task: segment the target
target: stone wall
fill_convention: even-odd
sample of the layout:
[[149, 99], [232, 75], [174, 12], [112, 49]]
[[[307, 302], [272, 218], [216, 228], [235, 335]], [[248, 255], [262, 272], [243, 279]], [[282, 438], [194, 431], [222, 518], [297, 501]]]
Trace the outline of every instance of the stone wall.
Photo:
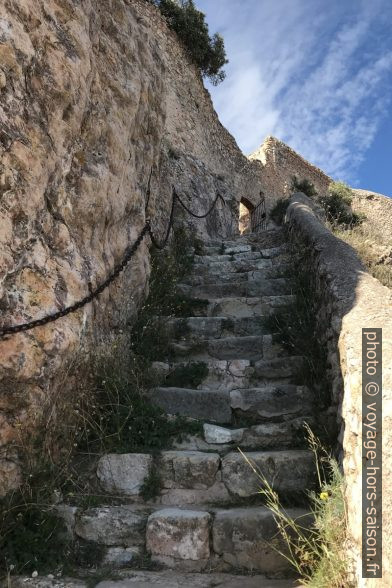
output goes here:
[[[197, 71], [155, 7], [142, 0], [86, 0], [82, 3], [66, 0], [6, 2], [0, 5], [0, 292], [1, 325], [17, 324], [46, 315], [77, 301], [106, 278], [129, 244], [133, 243], [145, 223], [147, 185], [151, 170], [151, 195], [147, 212], [159, 237], [167, 226], [173, 184], [192, 209], [200, 213], [209, 207], [218, 189], [227, 201], [205, 221], [195, 222], [183, 214], [183, 222], [202, 237], [237, 231], [239, 202], [243, 194], [259, 194], [258, 165], [248, 161], [219, 121]], [[58, 402], [78, 394], [78, 386], [83, 384], [83, 374], [72, 368], [101, 342], [116, 338], [146, 292], [149, 273], [148, 239], [144, 241], [129, 268], [98, 300], [66, 318], [0, 342], [0, 496], [17, 484], [21, 476], [15, 445], [21, 442], [20, 431], [32, 436], [46, 409], [55, 425]]]
[[[392, 475], [392, 464], [390, 458], [392, 447], [392, 295], [389, 289], [383, 286], [366, 272], [354, 250], [348, 245], [336, 237], [327, 229], [319, 218], [311, 200], [301, 194], [295, 194], [287, 211], [286, 222], [290, 230], [310, 248], [315, 283], [322, 302], [318, 316], [320, 331], [318, 335], [327, 347], [330, 373], [333, 389], [333, 400], [337, 410], [341, 430], [339, 439], [342, 447], [341, 455], [347, 487], [346, 493], [348, 512], [348, 540], [347, 553], [352, 559], [356, 585], [367, 588], [392, 585], [392, 517], [390, 508], [392, 497], [389, 481]], [[362, 328], [383, 328], [383, 453], [384, 457], [383, 474], [383, 555], [384, 572], [383, 580], [363, 580], [361, 563], [362, 505], [362, 451], [361, 446], [362, 424], [362, 393], [361, 389], [362, 373]]]
[[270, 209], [279, 198], [290, 197], [292, 180], [293, 176], [297, 176], [300, 181], [306, 179], [313, 183], [317, 191], [321, 194], [326, 193], [329, 185], [332, 180], [321, 170], [304, 159], [292, 149], [284, 143], [271, 136], [266, 138], [261, 147], [249, 156], [250, 161], [257, 161], [261, 163], [262, 187], [266, 197], [267, 208]]

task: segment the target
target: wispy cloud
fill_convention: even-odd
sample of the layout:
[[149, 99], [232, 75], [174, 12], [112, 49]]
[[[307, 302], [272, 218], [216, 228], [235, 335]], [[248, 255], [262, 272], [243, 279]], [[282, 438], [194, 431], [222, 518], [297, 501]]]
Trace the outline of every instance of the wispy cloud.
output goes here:
[[230, 60], [225, 83], [211, 90], [216, 108], [223, 122], [234, 135], [244, 152], [249, 153], [259, 146], [266, 135], [273, 134], [285, 141], [307, 158], [333, 176], [355, 182], [357, 169], [371, 145], [388, 108], [392, 87], [392, 46], [388, 29], [392, 20], [392, 7], [388, 0], [341, 2], [334, 0], [328, 4], [321, 0], [280, 0], [274, 3], [267, 0], [198, 0], [197, 5], [207, 13], [211, 28], [221, 30], [224, 35]]

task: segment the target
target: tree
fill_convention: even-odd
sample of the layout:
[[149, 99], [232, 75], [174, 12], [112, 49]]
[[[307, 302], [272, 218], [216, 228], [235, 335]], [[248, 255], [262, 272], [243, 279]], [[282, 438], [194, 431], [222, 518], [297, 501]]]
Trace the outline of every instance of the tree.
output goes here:
[[196, 8], [193, 0], [155, 0], [155, 2], [166, 19], [170, 28], [175, 31], [181, 41], [187, 50], [191, 58], [200, 70], [203, 77], [208, 77], [215, 86], [225, 79], [224, 65], [228, 63], [222, 36], [216, 33], [210, 38], [208, 25], [205, 20], [205, 15]]

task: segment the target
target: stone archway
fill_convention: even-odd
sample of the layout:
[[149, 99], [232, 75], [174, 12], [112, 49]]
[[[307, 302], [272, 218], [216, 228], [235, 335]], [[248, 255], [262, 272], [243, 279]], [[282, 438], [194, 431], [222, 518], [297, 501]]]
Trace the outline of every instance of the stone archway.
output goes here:
[[239, 230], [241, 234], [245, 234], [251, 232], [251, 216], [254, 209], [254, 205], [247, 199], [243, 197], [240, 202], [239, 221]]

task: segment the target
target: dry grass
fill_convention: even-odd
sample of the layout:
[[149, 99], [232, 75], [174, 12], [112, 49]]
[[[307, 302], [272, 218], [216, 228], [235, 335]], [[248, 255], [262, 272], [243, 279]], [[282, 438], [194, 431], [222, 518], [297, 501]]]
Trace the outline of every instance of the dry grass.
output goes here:
[[392, 288], [392, 266], [380, 261], [380, 249], [378, 236], [372, 225], [368, 224], [365, 220], [361, 225], [348, 230], [341, 229], [337, 227], [332, 227], [334, 234], [347, 243], [356, 250], [359, 256], [371, 275], [380, 281], [385, 286]]
[[[261, 485], [260, 493], [264, 498], [267, 506], [273, 514], [278, 528], [278, 533], [283, 540], [284, 548], [275, 547], [278, 541], [270, 543], [284, 558], [288, 560], [296, 572], [301, 586], [312, 588], [351, 588], [352, 584], [350, 580], [345, 545], [346, 541], [347, 515], [344, 478], [336, 461], [315, 436], [306, 424], [308, 443], [314, 455], [318, 475], [319, 493], [309, 492], [310, 506], [308, 515], [295, 519], [289, 515], [281, 504], [278, 496], [260, 470], [241, 452], [244, 458], [259, 478]], [[313, 520], [313, 524], [309, 525], [309, 520]]]

